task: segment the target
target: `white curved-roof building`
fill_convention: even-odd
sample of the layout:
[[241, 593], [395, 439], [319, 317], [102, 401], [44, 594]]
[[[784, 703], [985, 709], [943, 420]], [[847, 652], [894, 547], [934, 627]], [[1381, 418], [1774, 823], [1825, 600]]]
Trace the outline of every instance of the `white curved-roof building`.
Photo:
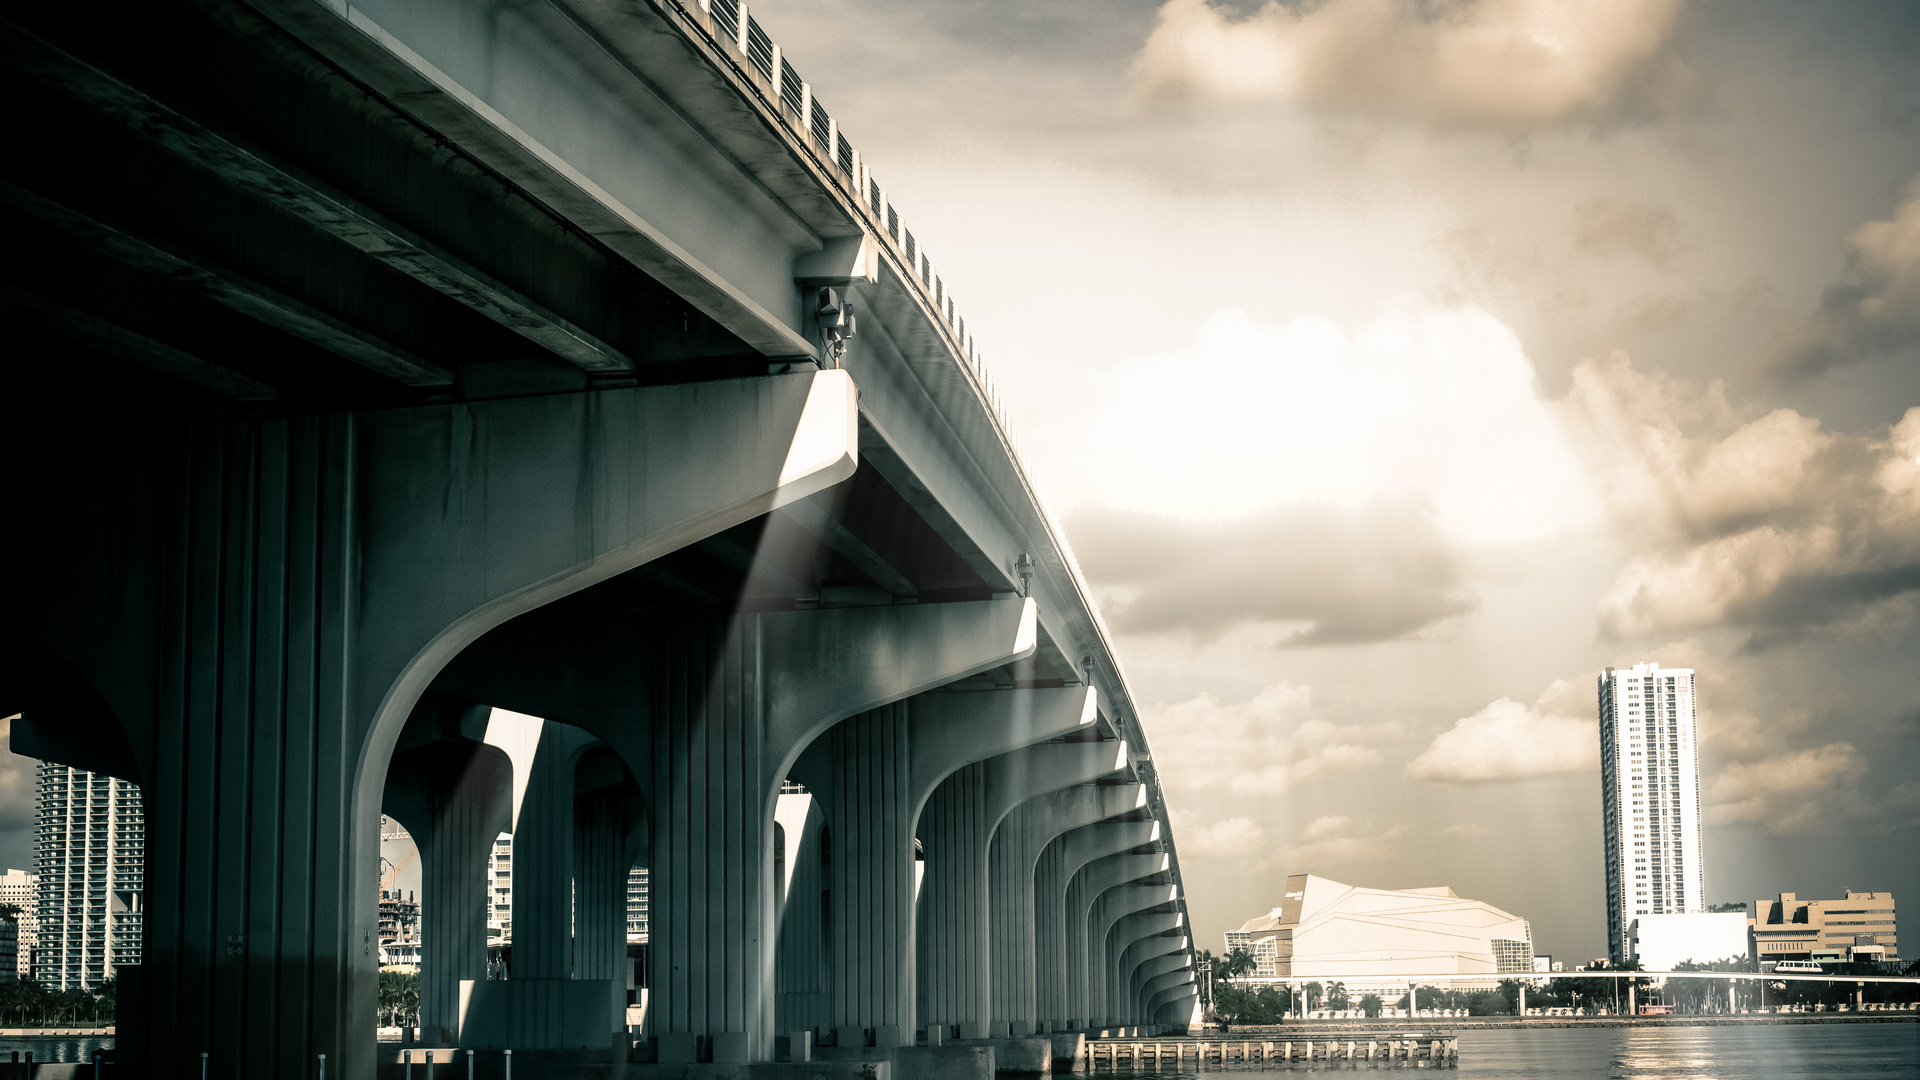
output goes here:
[[1528, 921], [1484, 902], [1463, 898], [1444, 886], [1404, 890], [1361, 888], [1310, 875], [1289, 876], [1282, 905], [1226, 934], [1227, 949], [1246, 948], [1260, 963], [1253, 976], [1285, 980], [1378, 979], [1384, 985], [1405, 985], [1407, 975], [1458, 975], [1466, 978], [1421, 980], [1422, 985], [1450, 985], [1460, 988], [1491, 986], [1502, 975], [1532, 973], [1533, 949]]

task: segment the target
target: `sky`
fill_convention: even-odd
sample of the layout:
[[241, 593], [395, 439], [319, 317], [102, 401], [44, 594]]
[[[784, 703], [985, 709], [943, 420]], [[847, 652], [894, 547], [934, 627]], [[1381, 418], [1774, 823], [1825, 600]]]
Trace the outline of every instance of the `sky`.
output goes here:
[[1386, 888], [1446, 885], [1530, 919], [1539, 951], [1579, 962], [1606, 953], [1595, 683], [1603, 668], [1645, 661], [1699, 670], [1708, 901], [1883, 889], [1920, 894], [1920, 370], [1920, 9], [1901, 3], [1674, 0], [1324, 0], [1296, 3], [760, 0], [751, 9], [856, 147], [940, 269], [1011, 412], [1029, 463], [1100, 598], [1167, 787], [1198, 946], [1276, 905], [1291, 872]]
[[[1275, 906], [1292, 872], [1385, 889], [1445, 885], [1531, 920], [1537, 950], [1579, 962], [1606, 952], [1595, 682], [1602, 668], [1644, 661], [1699, 670], [1708, 900], [1882, 889], [1920, 898], [1920, 381], [1920, 7], [1849, 0], [1333, 0], [1277, 4], [1168, 0], [754, 0], [752, 12], [833, 114], [939, 267], [1014, 418], [1029, 464], [1101, 601], [1167, 789], [1198, 946]], [[31, 763], [0, 754], [0, 860], [31, 857]]]

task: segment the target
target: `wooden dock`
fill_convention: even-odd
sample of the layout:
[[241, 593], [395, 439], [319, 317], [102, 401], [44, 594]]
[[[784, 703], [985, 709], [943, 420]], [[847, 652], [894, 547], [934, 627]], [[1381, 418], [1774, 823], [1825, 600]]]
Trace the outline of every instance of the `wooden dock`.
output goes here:
[[1457, 1037], [1449, 1033], [1394, 1033], [1344, 1038], [1277, 1040], [1218, 1038], [1112, 1039], [1088, 1040], [1085, 1045], [1085, 1066], [1114, 1070], [1124, 1068], [1137, 1071], [1194, 1066], [1201, 1068], [1275, 1068], [1329, 1064], [1393, 1066], [1457, 1067]]

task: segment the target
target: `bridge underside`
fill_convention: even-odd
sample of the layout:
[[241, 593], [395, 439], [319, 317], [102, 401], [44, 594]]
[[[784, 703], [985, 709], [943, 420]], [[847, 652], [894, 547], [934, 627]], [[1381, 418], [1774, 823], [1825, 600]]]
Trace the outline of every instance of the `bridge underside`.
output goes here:
[[[766, 161], [686, 136], [740, 110], [677, 102], [674, 160], [716, 170], [707, 211], [760, 238], [764, 267], [723, 242], [704, 253], [642, 227], [617, 228], [564, 195], [592, 178], [506, 153], [496, 112], [372, 77], [407, 52], [315, 3], [164, 2], [14, 10], [0, 21], [0, 73], [18, 120], [0, 176], [0, 211], [15, 254], [0, 269], [14, 347], [0, 378], [12, 410], [0, 705], [17, 751], [138, 782], [148, 819], [140, 992], [126, 992], [122, 1046], [153, 1076], [196, 1075], [203, 1052], [219, 1075], [304, 1075], [320, 1053], [351, 1076], [374, 1068], [379, 817], [401, 821], [422, 850], [423, 1037], [449, 1045], [626, 1053], [628, 871], [650, 871], [648, 1050], [661, 1061], [767, 1061], [790, 1030], [875, 1048], [1177, 1017], [1187, 941], [1161, 804], [1112, 664], [1057, 549], [985, 481], [926, 449], [979, 417], [944, 417], [908, 352], [933, 336], [882, 296], [889, 271], [852, 283], [882, 314], [839, 369], [817, 363], [797, 261], [862, 232], [842, 199], [767, 164], [793, 148], [765, 133]], [[488, 978], [485, 860], [506, 830], [516, 857], [510, 978]], [[700, 41], [645, 4], [651, 60], [724, 87]], [[493, 708], [541, 718], [524, 747], [497, 736]], [[1038, 551], [1044, 572], [1025, 597], [1010, 554]]]

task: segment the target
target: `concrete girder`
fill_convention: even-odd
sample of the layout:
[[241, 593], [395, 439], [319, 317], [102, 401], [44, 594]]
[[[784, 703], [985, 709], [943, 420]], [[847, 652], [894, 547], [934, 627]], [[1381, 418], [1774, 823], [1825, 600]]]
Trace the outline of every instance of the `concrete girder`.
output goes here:
[[[1055, 962], [1062, 928], [1036, 915], [1037, 864], [1053, 839], [1065, 832], [1145, 807], [1145, 787], [1130, 783], [1118, 785], [1086, 784], [1034, 797], [1014, 808], [999, 825], [989, 847], [989, 872], [994, 1024], [1007, 1023], [1013, 1037], [1022, 1037], [1043, 1029], [1037, 989], [1039, 963], [1043, 948], [1049, 962]], [[1057, 902], [1044, 907], [1057, 912]]]
[[988, 851], [993, 833], [1011, 809], [1032, 796], [1097, 779], [1128, 767], [1125, 744], [1117, 742], [1043, 744], [1019, 750], [955, 771], [933, 792], [917, 832], [926, 849], [926, 877], [921, 894], [918, 983], [924, 1004], [918, 1014], [928, 1023], [960, 1027], [961, 1038], [987, 1037], [992, 1012]]
[[280, 393], [269, 385], [166, 343], [43, 297], [35, 296], [10, 285], [0, 284], [0, 306], [13, 315], [41, 328], [81, 342], [100, 351], [197, 388], [234, 401], [251, 402], [275, 401]]
[[[1094, 994], [1104, 956], [1104, 934], [1096, 940], [1091, 935], [1092, 912], [1105, 893], [1112, 888], [1168, 871], [1172, 857], [1166, 853], [1109, 855], [1091, 860], [1070, 878], [1063, 905], [1063, 924], [1066, 936], [1065, 1008], [1068, 1030], [1084, 1029], [1104, 1015], [1094, 1010]], [[1120, 850], [1130, 850], [1158, 838], [1161, 824], [1157, 821], [1090, 826], [1089, 829], [1113, 830], [1112, 842], [1132, 841]]]
[[[632, 361], [609, 345], [540, 304], [344, 194], [261, 151], [215, 131], [166, 104], [13, 26], [0, 36], [8, 66], [55, 87], [353, 247], [515, 331], [533, 343], [591, 372], [631, 371]], [[448, 385], [454, 380], [448, 372], [352, 333], [347, 327], [312, 318], [316, 313], [279, 305], [280, 319], [301, 319], [325, 331], [321, 343], [408, 385]], [[223, 301], [233, 307], [239, 286], [209, 283], [198, 291], [214, 288], [225, 293]], [[247, 301], [256, 317], [274, 301], [261, 295]], [[171, 278], [186, 272], [177, 267]]]
[[[510, 618], [844, 479], [855, 470], [855, 388], [841, 371], [178, 428], [69, 424], [41, 435], [47, 455], [5, 477], [18, 510], [64, 526], [8, 537], [9, 557], [44, 570], [7, 593], [4, 622], [85, 673], [124, 731], [153, 812], [148, 821], [148, 1046], [156, 1061], [181, 1061], [209, 1046], [219, 1073], [298, 1074], [322, 1051], [348, 1073], [372, 1073], [373, 1047], [362, 1027], [374, 1010], [377, 825], [389, 758], [415, 702], [447, 658]], [[14, 725], [41, 733], [40, 750], [55, 761], [85, 740], [52, 710]], [[254, 831], [248, 821], [278, 821], [276, 830]], [[214, 1022], [244, 1038], [212, 1037]]]
[[[691, 84], [721, 81], [717, 72], [651, 7], [620, 4], [616, 16], [587, 10], [598, 5], [553, 5], [481, 0], [426, 5], [374, 0], [339, 13], [309, 0], [259, 0], [258, 7], [298, 37], [459, 147], [771, 359], [816, 356], [794, 279], [795, 260], [821, 250], [827, 221], [806, 221], [697, 126], [679, 103], [662, 97], [662, 86], [673, 85], [684, 99]], [[859, 231], [843, 216], [840, 229]]]
[[1161, 1005], [1182, 992], [1185, 988], [1194, 986], [1198, 980], [1190, 964], [1180, 969], [1163, 973], [1148, 980], [1142, 988], [1141, 994], [1144, 1005], [1144, 1014], [1149, 1021], [1154, 1020]]
[[0, 182], [0, 203], [53, 227], [89, 248], [161, 278], [408, 385], [449, 385], [455, 380], [451, 372], [333, 316], [228, 269], [150, 239], [139, 237], [10, 183]]
[[1088, 922], [1088, 990], [1089, 1026], [1103, 1026], [1114, 1021], [1114, 1008], [1112, 971], [1120, 952], [1131, 942], [1132, 936], [1116, 940], [1119, 925], [1134, 913], [1175, 903], [1179, 893], [1178, 887], [1171, 885], [1123, 886], [1106, 889], [1094, 904]]
[[[833, 843], [830, 889], [835, 898], [828, 954], [834, 997], [831, 1027], [863, 1033], [871, 1030], [878, 1046], [911, 1046], [915, 1031], [914, 830], [927, 799], [940, 780], [968, 761], [1077, 731], [1092, 723], [1097, 698], [1090, 688], [1071, 688], [927, 693], [886, 708], [848, 718], [811, 744], [789, 773], [819, 799]], [[813, 934], [818, 923], [795, 921], [793, 935]]]

